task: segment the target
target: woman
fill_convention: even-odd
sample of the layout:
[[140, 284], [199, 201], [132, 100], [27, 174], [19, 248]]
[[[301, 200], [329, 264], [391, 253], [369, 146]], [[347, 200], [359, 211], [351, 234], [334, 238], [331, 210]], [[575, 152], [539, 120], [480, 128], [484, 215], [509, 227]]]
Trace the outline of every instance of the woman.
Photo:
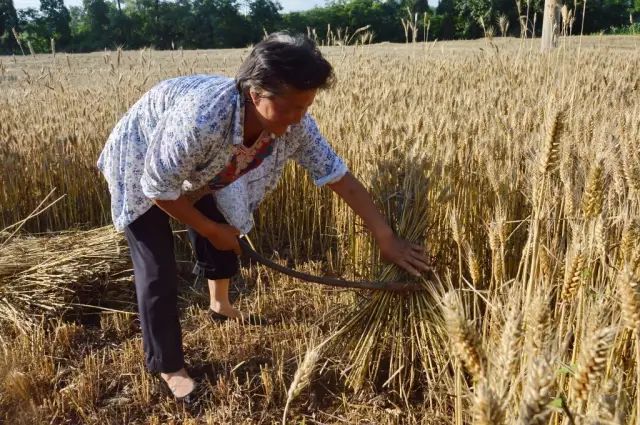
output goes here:
[[194, 272], [207, 278], [211, 297], [210, 316], [214, 320], [236, 319], [251, 323], [264, 323], [260, 317], [242, 314], [231, 305], [228, 298], [229, 279], [238, 271], [238, 235], [249, 231], [253, 224], [251, 213], [267, 192], [275, 186], [287, 159], [294, 159], [309, 172], [318, 186], [328, 185], [361, 217], [375, 237], [384, 258], [397, 264], [416, 275], [427, 268], [422, 248], [397, 238], [376, 208], [364, 187], [356, 180], [320, 133], [313, 119], [306, 112], [319, 89], [329, 87], [334, 71], [311, 40], [276, 32], [258, 44], [240, 67], [235, 79], [204, 75], [177, 78], [161, 82], [136, 102], [114, 128], [98, 161], [98, 166], [105, 176], [110, 190], [114, 227], [125, 232], [132, 257], [146, 365], [151, 373], [160, 373], [177, 399], [189, 400], [195, 385], [185, 369], [177, 304], [177, 277], [169, 215], [188, 226], [197, 261]]

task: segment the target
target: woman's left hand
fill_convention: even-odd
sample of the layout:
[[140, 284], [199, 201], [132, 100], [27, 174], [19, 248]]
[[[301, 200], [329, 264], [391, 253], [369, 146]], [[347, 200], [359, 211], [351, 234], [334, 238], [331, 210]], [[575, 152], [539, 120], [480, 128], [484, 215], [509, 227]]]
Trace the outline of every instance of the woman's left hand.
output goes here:
[[396, 236], [382, 215], [375, 206], [371, 197], [363, 185], [350, 173], [346, 173], [339, 181], [329, 184], [330, 188], [343, 199], [364, 222], [373, 235], [381, 251], [382, 258], [387, 261], [395, 263], [416, 277], [422, 272], [430, 270], [424, 247], [411, 243]]
[[416, 277], [420, 276], [420, 272], [426, 272], [432, 268], [428, 265], [428, 260], [426, 256], [424, 247], [399, 238], [395, 235], [392, 235], [378, 242], [382, 257], [386, 261], [395, 263]]

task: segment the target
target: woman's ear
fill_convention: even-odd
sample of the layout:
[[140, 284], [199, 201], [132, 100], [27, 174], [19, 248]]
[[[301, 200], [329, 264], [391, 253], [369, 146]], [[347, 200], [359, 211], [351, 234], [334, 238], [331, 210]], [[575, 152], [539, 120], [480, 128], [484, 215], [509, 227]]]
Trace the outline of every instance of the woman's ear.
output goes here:
[[256, 106], [260, 103], [261, 96], [260, 96], [258, 92], [257, 92], [253, 89], [249, 89], [249, 95], [252, 103]]

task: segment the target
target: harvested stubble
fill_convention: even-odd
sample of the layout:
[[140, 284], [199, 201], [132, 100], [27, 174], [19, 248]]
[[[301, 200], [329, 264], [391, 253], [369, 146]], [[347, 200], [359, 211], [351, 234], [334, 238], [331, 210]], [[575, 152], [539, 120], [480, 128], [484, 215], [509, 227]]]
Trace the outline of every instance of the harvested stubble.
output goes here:
[[74, 307], [74, 303], [103, 303], [105, 298], [114, 302], [132, 299], [133, 286], [129, 273], [123, 276], [122, 282], [118, 285], [118, 275], [131, 267], [127, 247], [122, 235], [116, 232], [111, 226], [85, 231], [71, 231], [55, 234], [23, 237], [12, 240], [0, 248], [0, 322], [9, 322], [23, 329], [39, 324], [42, 316], [57, 317]]

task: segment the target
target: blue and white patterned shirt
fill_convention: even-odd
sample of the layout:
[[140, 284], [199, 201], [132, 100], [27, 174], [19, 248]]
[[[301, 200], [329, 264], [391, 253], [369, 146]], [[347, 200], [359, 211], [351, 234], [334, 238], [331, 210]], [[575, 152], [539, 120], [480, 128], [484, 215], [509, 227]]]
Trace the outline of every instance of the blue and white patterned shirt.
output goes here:
[[[186, 192], [196, 190], [206, 185], [229, 163], [235, 146], [243, 143], [244, 97], [237, 89], [233, 78], [209, 75], [196, 75], [166, 80], [153, 87], [135, 103], [115, 126], [101, 154], [97, 165], [106, 178], [111, 196], [111, 209], [113, 221], [117, 230], [122, 230], [154, 205], [153, 199], [174, 200]], [[321, 134], [313, 118], [307, 113], [300, 123], [290, 126], [287, 132], [274, 140], [272, 153], [261, 164], [226, 187], [214, 193], [219, 208], [229, 223], [245, 234], [253, 227], [252, 213], [267, 193], [275, 187], [289, 158], [293, 159], [308, 171], [317, 186], [338, 181], [348, 172], [347, 167]]]

